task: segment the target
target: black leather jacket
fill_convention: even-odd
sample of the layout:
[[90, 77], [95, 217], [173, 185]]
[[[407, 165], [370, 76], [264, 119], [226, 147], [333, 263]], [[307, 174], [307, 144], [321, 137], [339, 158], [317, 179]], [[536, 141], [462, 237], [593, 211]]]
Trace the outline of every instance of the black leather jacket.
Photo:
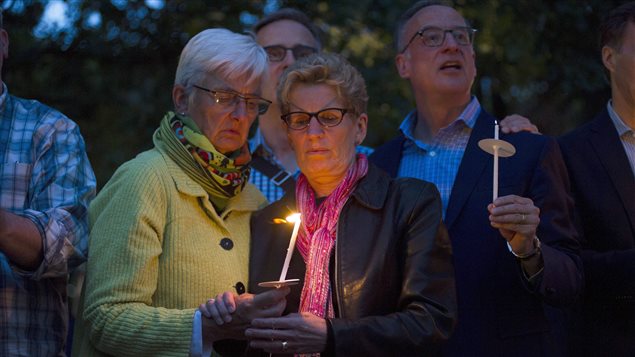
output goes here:
[[[335, 354], [339, 356], [417, 356], [434, 354], [452, 332], [456, 317], [455, 283], [449, 238], [442, 223], [441, 202], [437, 189], [433, 184], [410, 178], [393, 179], [371, 164], [367, 176], [362, 179], [342, 210], [337, 229], [337, 237], [331, 269], [334, 303], [338, 316], [330, 320]], [[274, 218], [284, 218], [292, 211], [296, 211], [294, 195], [288, 195], [252, 216], [252, 228], [249, 291], [256, 293], [266, 290], [257, 286], [257, 282], [278, 280], [293, 225], [274, 223]], [[304, 279], [305, 269], [304, 261], [296, 250], [293, 255], [287, 277]], [[302, 285], [292, 287], [288, 300], [286, 313], [297, 312]]]

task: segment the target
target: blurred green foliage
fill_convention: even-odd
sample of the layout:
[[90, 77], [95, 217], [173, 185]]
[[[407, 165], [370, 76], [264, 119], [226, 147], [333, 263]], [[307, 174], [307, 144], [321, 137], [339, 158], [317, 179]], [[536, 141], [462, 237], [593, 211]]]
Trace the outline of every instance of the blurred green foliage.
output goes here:
[[[392, 34], [396, 18], [413, 2], [400, 0], [275, 1], [236, 0], [232, 1], [177, 0], [111, 1], [66, 0], [68, 25], [60, 28], [42, 26], [48, 24], [40, 22], [48, 1], [34, 0], [4, 0], [4, 25], [10, 36], [10, 56], [4, 65], [2, 77], [14, 95], [37, 99], [60, 110], [79, 123], [101, 187], [117, 167], [151, 145], [151, 136], [164, 112], [172, 108], [171, 88], [180, 50], [191, 36], [207, 27], [224, 27], [243, 33], [263, 13], [287, 6], [296, 7], [306, 12], [322, 29], [325, 49], [343, 54], [360, 69], [367, 81], [370, 97], [369, 110], [370, 126], [365, 145], [377, 146], [394, 135], [401, 120], [413, 105], [408, 83], [399, 78], [394, 68]], [[559, 0], [555, 1], [525, 0], [459, 0], [454, 3], [478, 30], [476, 42], [478, 77], [473, 90], [487, 110], [501, 117], [515, 112], [527, 116], [546, 134], [558, 135], [590, 119], [606, 102], [610, 94], [597, 47], [599, 19], [610, 9], [618, 5], [618, 1], [592, 0]]]

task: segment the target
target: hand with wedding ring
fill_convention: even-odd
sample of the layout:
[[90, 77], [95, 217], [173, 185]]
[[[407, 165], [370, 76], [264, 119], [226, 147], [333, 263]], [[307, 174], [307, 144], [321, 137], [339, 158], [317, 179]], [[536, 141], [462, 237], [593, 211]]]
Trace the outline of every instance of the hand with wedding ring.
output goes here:
[[252, 321], [251, 326], [245, 332], [245, 336], [250, 340], [249, 344], [251, 348], [262, 349], [267, 352], [274, 353], [292, 353], [296, 354], [311, 353], [319, 353], [325, 351], [327, 340], [327, 324], [325, 319], [316, 316], [310, 313], [305, 312], [303, 313], [294, 313], [282, 317], [272, 318], [259, 318]]
[[503, 237], [507, 240], [513, 252], [519, 255], [523, 255], [532, 252], [535, 248], [534, 238], [540, 221], [540, 209], [534, 205], [531, 199], [514, 195], [505, 196], [497, 198], [493, 203], [488, 205], [489, 217], [491, 226], [498, 229]]

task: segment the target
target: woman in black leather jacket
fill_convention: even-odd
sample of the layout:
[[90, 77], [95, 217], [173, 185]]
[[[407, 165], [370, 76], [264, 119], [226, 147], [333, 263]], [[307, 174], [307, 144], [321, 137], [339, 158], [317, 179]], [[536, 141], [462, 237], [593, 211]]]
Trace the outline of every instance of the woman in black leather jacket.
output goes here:
[[245, 333], [251, 350], [258, 349], [274, 353], [315, 354], [346, 356], [417, 356], [434, 354], [452, 332], [456, 317], [455, 287], [450, 244], [442, 219], [439, 193], [433, 184], [410, 178], [393, 179], [367, 161], [364, 155], [355, 153], [355, 148], [365, 138], [368, 118], [366, 114], [367, 96], [363, 78], [343, 57], [333, 54], [317, 54], [298, 61], [283, 74], [277, 90], [288, 135], [301, 171], [294, 195], [288, 195], [252, 216], [252, 230], [249, 291], [254, 293], [266, 290], [258, 286], [258, 282], [278, 280], [294, 225], [278, 223], [292, 212], [301, 213], [302, 223], [287, 277], [300, 279], [300, 285], [292, 287], [287, 299], [286, 315], [276, 318], [255, 319]]

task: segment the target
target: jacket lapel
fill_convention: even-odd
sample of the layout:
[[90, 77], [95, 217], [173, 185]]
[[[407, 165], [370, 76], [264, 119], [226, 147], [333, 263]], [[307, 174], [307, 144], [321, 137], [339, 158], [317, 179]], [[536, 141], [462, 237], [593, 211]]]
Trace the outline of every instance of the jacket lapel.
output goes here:
[[366, 176], [360, 180], [357, 186], [351, 196], [357, 200], [361, 205], [373, 209], [381, 209], [384, 205], [384, 203], [388, 195], [389, 180], [389, 176], [384, 172], [378, 168], [373, 163], [369, 163], [368, 172]]
[[592, 135], [588, 136], [592, 148], [596, 152], [598, 159], [610, 178], [612, 183], [618, 194], [624, 208], [628, 215], [632, 231], [635, 232], [635, 180], [622, 144], [615, 127], [605, 109], [598, 117], [591, 127]]
[[478, 142], [482, 139], [493, 137], [494, 127], [494, 119], [481, 108], [481, 112], [476, 122], [469, 139], [467, 146], [454, 182], [450, 197], [446, 214], [445, 223], [449, 231], [460, 213], [468, 198], [471, 194], [483, 174], [486, 167], [493, 162], [491, 155], [482, 150], [478, 146]]

